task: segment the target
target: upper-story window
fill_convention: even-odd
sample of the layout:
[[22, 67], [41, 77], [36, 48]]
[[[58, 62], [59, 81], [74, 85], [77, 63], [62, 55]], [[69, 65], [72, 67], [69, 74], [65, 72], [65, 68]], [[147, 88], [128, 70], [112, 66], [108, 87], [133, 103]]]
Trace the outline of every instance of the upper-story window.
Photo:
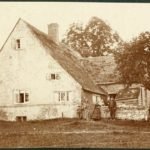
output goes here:
[[46, 80], [59, 80], [60, 78], [60, 74], [58, 73], [49, 73], [51, 74], [47, 74], [46, 78], [48, 79]]
[[18, 39], [16, 41], [16, 49], [20, 49], [21, 47], [21, 41], [22, 40]]
[[54, 80], [56, 79], [56, 74], [51, 74], [50, 78]]
[[60, 79], [60, 75], [57, 73], [55, 74], [51, 74], [51, 79], [56, 80]]
[[26, 43], [25, 42], [25, 38], [21, 37], [17, 38], [13, 38], [11, 42], [11, 47], [15, 50], [21, 50], [25, 49]]

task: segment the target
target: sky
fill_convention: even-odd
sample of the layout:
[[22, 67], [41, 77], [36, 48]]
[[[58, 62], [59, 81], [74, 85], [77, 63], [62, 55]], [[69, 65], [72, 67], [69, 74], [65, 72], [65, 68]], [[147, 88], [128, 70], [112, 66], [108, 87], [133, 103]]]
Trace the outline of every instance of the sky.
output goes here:
[[146, 31], [150, 31], [150, 3], [110, 3], [82, 2], [0, 2], [0, 48], [4, 42], [13, 28], [18, 19], [21, 18], [33, 25], [42, 31], [47, 33], [47, 25], [51, 23], [59, 23], [59, 37], [61, 40], [69, 27], [69, 25], [75, 22], [86, 24], [92, 16], [96, 16], [105, 21], [109, 25], [110, 25], [112, 29], [118, 32], [118, 33], [124, 41], [129, 41], [134, 37], [139, 35], [139, 33]]

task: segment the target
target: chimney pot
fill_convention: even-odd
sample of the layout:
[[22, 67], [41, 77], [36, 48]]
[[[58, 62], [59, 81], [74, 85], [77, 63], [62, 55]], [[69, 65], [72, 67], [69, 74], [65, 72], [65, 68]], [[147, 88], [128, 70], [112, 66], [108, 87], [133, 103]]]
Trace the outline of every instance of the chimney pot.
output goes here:
[[59, 25], [56, 23], [52, 23], [48, 25], [48, 35], [54, 42], [58, 44], [59, 42]]

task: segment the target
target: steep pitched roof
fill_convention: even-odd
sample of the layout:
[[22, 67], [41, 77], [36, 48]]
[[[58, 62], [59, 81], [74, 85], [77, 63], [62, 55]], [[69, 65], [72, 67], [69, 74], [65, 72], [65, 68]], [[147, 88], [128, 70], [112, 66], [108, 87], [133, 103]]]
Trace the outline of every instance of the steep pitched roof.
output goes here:
[[31, 31], [42, 44], [46, 49], [49, 54], [67, 71], [82, 87], [83, 89], [88, 91], [105, 95], [107, 95], [107, 92], [101, 88], [96, 85], [92, 80], [90, 76], [89, 76], [87, 71], [81, 66], [80, 62], [71, 52], [68, 48], [60, 44], [61, 45], [58, 45], [50, 39], [50, 37], [46, 34], [36, 28], [27, 22], [23, 20], [24, 24], [25, 22], [27, 26], [28, 26]]
[[81, 61], [83, 65], [83, 66], [87, 66], [85, 68], [92, 77], [96, 84], [104, 85], [106, 84], [119, 83], [120, 81], [119, 71], [116, 70], [116, 65], [114, 57], [110, 55], [111, 56], [103, 56], [95, 57], [85, 58], [81, 59]]

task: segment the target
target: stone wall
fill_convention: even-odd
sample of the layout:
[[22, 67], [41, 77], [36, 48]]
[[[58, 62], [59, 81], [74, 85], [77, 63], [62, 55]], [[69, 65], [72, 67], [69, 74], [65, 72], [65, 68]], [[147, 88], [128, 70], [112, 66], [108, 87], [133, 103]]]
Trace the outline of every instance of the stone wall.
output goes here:
[[[119, 106], [117, 109], [116, 113], [116, 117], [117, 119], [130, 120], [148, 120], [149, 116], [149, 111], [148, 109], [143, 107], [144, 108], [141, 108], [137, 106]], [[104, 118], [110, 118], [110, 115], [109, 110], [107, 106], [102, 106], [101, 109], [101, 117]]]

